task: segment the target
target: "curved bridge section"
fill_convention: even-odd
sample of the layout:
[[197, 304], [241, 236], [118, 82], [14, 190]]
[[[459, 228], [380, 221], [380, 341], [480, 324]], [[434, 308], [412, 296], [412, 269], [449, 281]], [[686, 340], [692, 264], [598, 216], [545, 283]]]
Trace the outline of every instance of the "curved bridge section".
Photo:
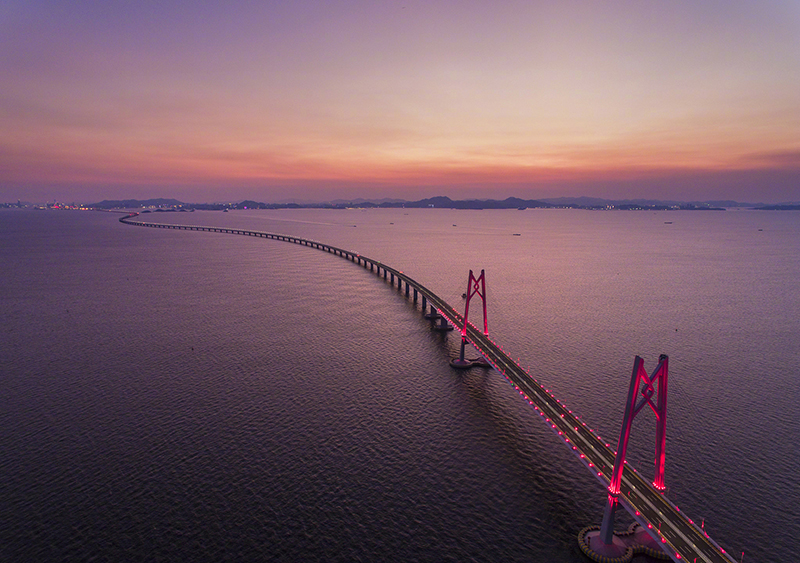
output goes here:
[[[556, 398], [552, 392], [534, 378], [486, 335], [469, 322], [465, 337], [535, 410], [540, 417], [602, 485], [607, 488], [610, 483], [616, 455], [610, 444], [602, 440], [588, 425]], [[625, 465], [619, 498], [620, 502], [666, 556], [677, 562], [737, 563], [694, 522], [631, 466]], [[463, 316], [436, 294], [402, 272], [375, 260], [347, 250], [304, 238], [259, 231], [214, 227], [149, 223], [134, 219], [139, 213], [132, 213], [119, 219], [124, 224], [153, 228], [203, 231], [257, 237], [303, 245], [334, 254], [364, 267], [388, 280], [401, 291], [405, 283], [405, 297], [413, 295], [414, 304], [421, 298], [423, 312], [427, 304], [454, 327], [463, 327]], [[631, 558], [615, 558], [621, 563]]]

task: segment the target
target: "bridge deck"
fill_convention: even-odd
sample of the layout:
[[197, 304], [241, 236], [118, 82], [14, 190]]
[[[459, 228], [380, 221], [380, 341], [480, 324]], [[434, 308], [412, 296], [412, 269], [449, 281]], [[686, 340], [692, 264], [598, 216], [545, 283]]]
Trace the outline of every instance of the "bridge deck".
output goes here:
[[[533, 407], [548, 426], [605, 487], [609, 485], [615, 459], [615, 451], [557, 399], [554, 394], [533, 378], [486, 335], [469, 323], [466, 338], [494, 367], [498, 372], [505, 376], [525, 400]], [[651, 535], [661, 542], [664, 552], [676, 561], [719, 563], [736, 562], [691, 520], [650, 483], [641, 477], [636, 470], [626, 465], [623, 472], [620, 501], [633, 518], [651, 531]], [[418, 292], [449, 322], [457, 328], [463, 327], [463, 316], [437, 295], [409, 276], [376, 260], [336, 247], [308, 239], [260, 231], [198, 226], [150, 223], [132, 220], [136, 213], [119, 219], [126, 224], [156, 228], [195, 230], [261, 237], [304, 245], [332, 253], [378, 271], [390, 274], [400, 287], [404, 283]]]

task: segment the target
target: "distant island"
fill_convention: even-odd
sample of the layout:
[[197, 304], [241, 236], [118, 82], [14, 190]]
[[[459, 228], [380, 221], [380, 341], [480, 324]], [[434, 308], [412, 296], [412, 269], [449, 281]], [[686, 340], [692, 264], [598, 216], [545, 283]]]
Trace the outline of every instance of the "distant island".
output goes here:
[[486, 199], [454, 200], [444, 195], [413, 201], [390, 199], [370, 200], [366, 199], [340, 200], [318, 203], [268, 203], [246, 200], [235, 202], [201, 203], [188, 203], [169, 198], [109, 200], [88, 204], [47, 203], [44, 207], [22, 202], [0, 204], [0, 207], [13, 208], [17, 207], [91, 209], [142, 209], [152, 212], [186, 212], [196, 210], [295, 209], [317, 208], [322, 209], [377, 208], [430, 208], [471, 210], [494, 209], [516, 209], [520, 210], [542, 208], [562, 209], [671, 211], [678, 210], [723, 211], [728, 208], [746, 208], [760, 210], [800, 210], [800, 202], [767, 205], [762, 203], [742, 203], [730, 200], [681, 202], [640, 199], [614, 200], [585, 197], [572, 197], [548, 198], [536, 200], [511, 197], [502, 200]]

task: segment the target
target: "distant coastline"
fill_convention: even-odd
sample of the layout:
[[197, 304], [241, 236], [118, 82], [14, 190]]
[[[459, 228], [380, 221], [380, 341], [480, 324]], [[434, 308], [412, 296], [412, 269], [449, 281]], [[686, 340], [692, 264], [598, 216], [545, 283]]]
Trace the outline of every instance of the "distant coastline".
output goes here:
[[630, 200], [612, 200], [584, 197], [571, 198], [565, 197], [533, 200], [510, 197], [502, 200], [486, 199], [453, 200], [445, 195], [413, 201], [394, 199], [369, 200], [365, 199], [339, 200], [317, 203], [269, 203], [246, 200], [236, 202], [188, 203], [169, 198], [108, 200], [88, 204], [64, 203], [55, 202], [42, 205], [18, 202], [0, 204], [3, 208], [104, 209], [149, 209], [156, 212], [172, 211], [270, 209], [340, 209], [357, 208], [361, 209], [376, 208], [430, 208], [476, 210], [491, 209], [573, 209], [596, 210], [697, 211], [723, 211], [729, 208], [742, 208], [760, 210], [800, 210], [800, 203], [767, 204], [759, 203], [742, 203], [730, 200], [716, 201], [695, 201], [689, 202], [636, 199]]

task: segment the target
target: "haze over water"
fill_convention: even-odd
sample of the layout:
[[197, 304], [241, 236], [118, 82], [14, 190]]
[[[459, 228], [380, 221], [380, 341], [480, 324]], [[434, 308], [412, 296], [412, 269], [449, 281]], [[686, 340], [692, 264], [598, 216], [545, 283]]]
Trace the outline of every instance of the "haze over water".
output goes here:
[[[71, 560], [464, 561], [585, 561], [574, 538], [582, 526], [600, 523], [605, 492], [495, 371], [454, 372], [446, 361], [458, 351], [459, 336], [437, 334], [397, 289], [342, 258], [292, 244], [220, 234], [146, 229], [121, 225], [114, 214], [2, 210], [0, 214], [0, 258], [8, 267], [2, 277], [0, 346], [0, 496], [6, 504], [0, 560]], [[489, 334], [612, 444], [616, 443], [634, 355], [640, 354], [652, 371], [661, 352], [670, 356], [666, 479], [669, 497], [739, 560], [785, 562], [800, 531], [797, 438], [800, 433], [797, 380], [800, 363], [800, 218], [796, 212], [648, 212], [385, 210], [316, 210], [300, 210], [148, 214], [145, 220], [254, 229], [315, 239], [381, 260], [418, 280], [461, 311], [469, 269], [487, 271]], [[654, 417], [644, 410], [635, 422], [629, 456], [640, 473], [652, 475]]]

